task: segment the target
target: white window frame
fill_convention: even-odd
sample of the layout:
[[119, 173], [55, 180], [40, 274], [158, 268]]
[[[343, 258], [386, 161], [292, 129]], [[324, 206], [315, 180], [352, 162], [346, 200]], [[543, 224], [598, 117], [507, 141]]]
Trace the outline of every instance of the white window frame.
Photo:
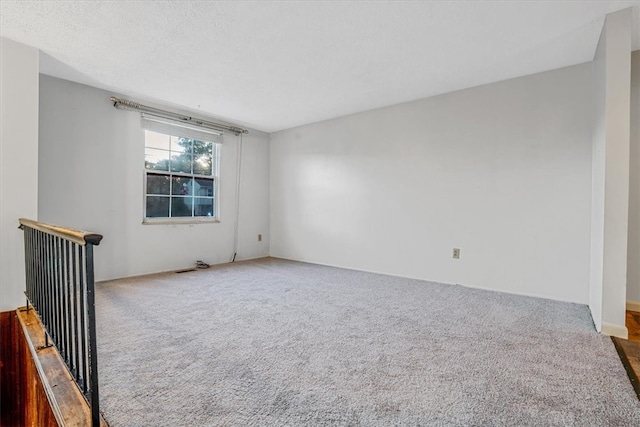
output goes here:
[[[198, 139], [212, 144], [212, 175], [207, 175], [147, 169], [143, 164], [143, 224], [185, 224], [216, 223], [220, 222], [219, 216], [220, 208], [219, 198], [220, 164], [220, 154], [222, 144], [205, 138], [190, 138], [191, 139]], [[193, 179], [204, 178], [213, 180], [213, 216], [151, 217], [147, 217], [147, 179], [149, 174], [186, 177]], [[184, 135], [180, 135], [180, 129], [177, 128], [169, 133], [165, 130], [144, 129], [143, 136], [144, 142], [143, 146], [146, 152], [147, 144], [146, 130], [162, 134], [168, 137], [185, 138], [190, 137]], [[172, 196], [168, 194], [169, 202], [169, 214], [171, 214], [171, 200]]]

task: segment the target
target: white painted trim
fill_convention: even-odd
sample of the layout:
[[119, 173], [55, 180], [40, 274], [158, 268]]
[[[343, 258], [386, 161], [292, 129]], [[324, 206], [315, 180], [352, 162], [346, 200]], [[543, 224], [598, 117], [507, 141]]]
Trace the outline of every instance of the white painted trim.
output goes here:
[[601, 333], [605, 335], [618, 337], [619, 338], [628, 339], [628, 331], [626, 327], [621, 325], [612, 324], [604, 322], [602, 322], [601, 329]]
[[626, 310], [638, 312], [640, 312], [640, 301], [627, 301], [626, 304]]

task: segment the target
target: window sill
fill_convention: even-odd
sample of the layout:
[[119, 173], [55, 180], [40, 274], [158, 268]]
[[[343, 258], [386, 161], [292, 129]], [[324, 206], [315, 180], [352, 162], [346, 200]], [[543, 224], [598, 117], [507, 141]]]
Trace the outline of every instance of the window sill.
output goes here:
[[203, 218], [144, 218], [142, 224], [145, 225], [182, 225], [205, 224], [220, 223], [219, 219], [215, 218], [208, 218]]

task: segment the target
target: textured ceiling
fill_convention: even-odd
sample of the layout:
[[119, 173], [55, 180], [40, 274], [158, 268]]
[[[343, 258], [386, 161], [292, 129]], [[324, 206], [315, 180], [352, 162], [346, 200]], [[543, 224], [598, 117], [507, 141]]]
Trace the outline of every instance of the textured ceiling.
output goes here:
[[321, 120], [592, 60], [605, 14], [634, 5], [634, 49], [640, 49], [640, 1], [550, 1], [318, 2], [268, 2], [140, 1], [120, 2], [110, 1], [18, 2], [0, 1], [1, 36], [41, 49], [41, 72], [190, 110], [269, 132]]

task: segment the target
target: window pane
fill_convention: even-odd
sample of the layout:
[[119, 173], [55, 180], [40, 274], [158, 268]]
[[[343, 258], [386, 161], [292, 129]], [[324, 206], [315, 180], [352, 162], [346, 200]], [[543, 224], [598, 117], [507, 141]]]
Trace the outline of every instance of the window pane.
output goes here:
[[187, 138], [171, 136], [171, 150], [174, 154], [177, 153], [182, 153], [191, 154], [191, 148], [193, 140]]
[[195, 161], [193, 165], [193, 174], [197, 175], [201, 175], [212, 176], [212, 166], [211, 159], [208, 160], [201, 157]]
[[210, 197], [214, 196], [214, 179], [199, 178], [195, 178], [194, 189], [193, 196]]
[[193, 197], [172, 197], [171, 216], [174, 217], [192, 217], [192, 211]]
[[168, 171], [169, 159], [169, 152], [167, 151], [149, 148], [145, 148], [145, 168], [151, 170], [157, 170]]
[[177, 154], [172, 151], [171, 164], [171, 171], [174, 172], [187, 173], [191, 174], [192, 157], [190, 153], [183, 153]]
[[212, 175], [212, 159], [213, 143], [210, 142], [194, 140], [193, 143], [193, 173], [203, 175]]
[[145, 146], [147, 147], [168, 150], [170, 149], [170, 136], [165, 134], [157, 133], [152, 131], [146, 130], [145, 133]]
[[148, 196], [146, 200], [146, 217], [169, 217], [169, 197]]
[[193, 196], [193, 179], [189, 177], [172, 176], [171, 181], [172, 195], [181, 196]]
[[147, 194], [153, 194], [170, 195], [170, 177], [167, 175], [147, 173], [147, 188], [146, 190]]
[[214, 199], [210, 198], [196, 197], [194, 200], [194, 216], [214, 216]]

